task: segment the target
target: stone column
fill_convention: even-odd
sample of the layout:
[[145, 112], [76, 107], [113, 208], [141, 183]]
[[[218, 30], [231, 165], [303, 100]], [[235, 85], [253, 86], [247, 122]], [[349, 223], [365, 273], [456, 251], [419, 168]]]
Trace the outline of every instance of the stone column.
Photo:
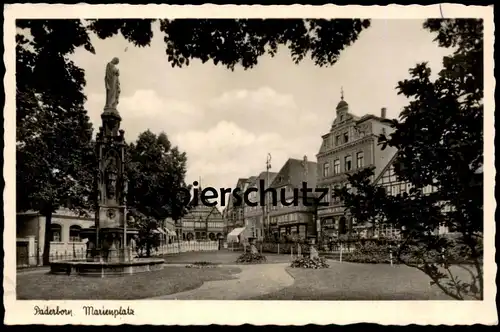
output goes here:
[[37, 256], [37, 250], [35, 242], [35, 236], [33, 235], [29, 235], [31, 236], [27, 236], [28, 240], [28, 262], [29, 266], [36, 266], [37, 264], [37, 259], [36, 254]]

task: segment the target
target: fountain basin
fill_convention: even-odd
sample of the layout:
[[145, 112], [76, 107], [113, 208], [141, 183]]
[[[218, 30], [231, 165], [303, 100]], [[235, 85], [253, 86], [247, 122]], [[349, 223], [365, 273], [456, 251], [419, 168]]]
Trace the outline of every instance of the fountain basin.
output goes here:
[[99, 277], [129, 275], [144, 272], [154, 271], [163, 269], [164, 259], [154, 258], [142, 258], [126, 262], [105, 262], [83, 261], [70, 261], [72, 260], [53, 262], [50, 265], [50, 273], [55, 274], [64, 274], [69, 275], [73, 274], [77, 275]]

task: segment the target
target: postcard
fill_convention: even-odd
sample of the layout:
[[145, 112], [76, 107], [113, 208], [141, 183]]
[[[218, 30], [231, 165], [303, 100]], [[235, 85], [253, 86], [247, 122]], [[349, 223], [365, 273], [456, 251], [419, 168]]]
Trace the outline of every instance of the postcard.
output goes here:
[[4, 235], [4, 296], [6, 324], [163, 325], [284, 325], [374, 323], [386, 325], [445, 325], [498, 324], [496, 305], [494, 146], [493, 7], [440, 4], [429, 6], [347, 6], [127, 5], [123, 4], [87, 5], [14, 4], [5, 6], [5, 30], [4, 205], [5, 224]]

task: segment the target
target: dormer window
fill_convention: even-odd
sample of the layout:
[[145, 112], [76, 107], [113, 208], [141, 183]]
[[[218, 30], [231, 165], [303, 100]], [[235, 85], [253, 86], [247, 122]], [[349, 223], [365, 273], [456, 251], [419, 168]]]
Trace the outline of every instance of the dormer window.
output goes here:
[[349, 136], [348, 132], [347, 132], [343, 134], [344, 143], [347, 143], [349, 140]]
[[341, 123], [344, 119], [344, 115], [340, 115], [340, 121]]

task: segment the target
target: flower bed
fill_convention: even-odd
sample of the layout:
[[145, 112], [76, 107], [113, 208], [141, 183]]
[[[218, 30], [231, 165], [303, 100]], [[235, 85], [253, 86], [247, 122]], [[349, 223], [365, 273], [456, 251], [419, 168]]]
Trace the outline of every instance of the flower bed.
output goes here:
[[328, 268], [329, 266], [324, 258], [318, 257], [320, 258], [315, 258], [311, 259], [310, 257], [299, 257], [292, 262], [291, 265], [292, 268], [304, 268], [313, 269]]
[[213, 268], [217, 267], [217, 264], [209, 262], [203, 261], [199, 262], [195, 262], [191, 264], [186, 265], [186, 268], [199, 268], [197, 269], [206, 268]]
[[238, 263], [247, 263], [251, 264], [260, 263], [266, 262], [267, 260], [265, 256], [258, 253], [254, 253], [246, 252], [239, 256], [237, 260], [235, 261]]

